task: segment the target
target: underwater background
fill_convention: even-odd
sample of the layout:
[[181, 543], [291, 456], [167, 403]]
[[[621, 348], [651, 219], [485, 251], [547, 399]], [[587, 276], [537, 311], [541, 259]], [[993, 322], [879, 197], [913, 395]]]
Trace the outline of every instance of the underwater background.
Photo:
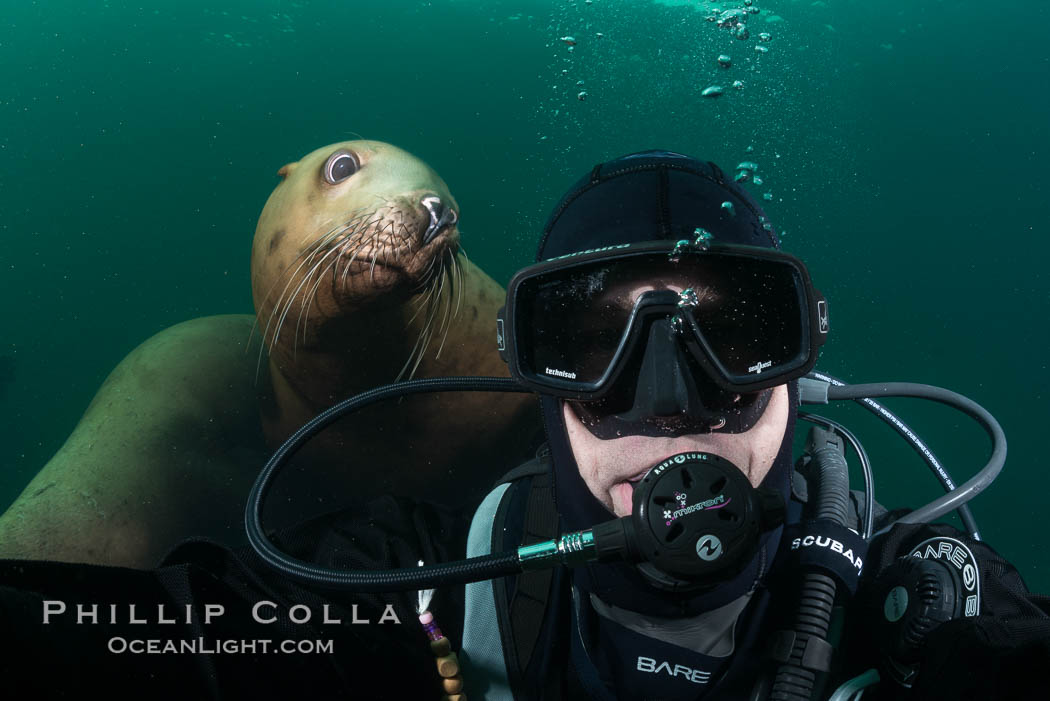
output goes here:
[[[1002, 477], [971, 505], [986, 539], [1017, 565], [1032, 589], [1050, 594], [1050, 548], [1042, 531], [1050, 488], [1046, 462], [1050, 282], [1045, 271], [1050, 248], [1048, 149], [1050, 145], [1050, 58], [1045, 35], [1050, 7], [1040, 2], [1001, 7], [979, 1], [761, 0], [732, 2], [613, 0], [254, 1], [5, 2], [0, 24], [0, 206], [0, 509], [6, 507], [62, 444], [111, 369], [140, 342], [171, 324], [212, 313], [251, 313], [249, 255], [256, 219], [283, 165], [322, 145], [359, 136], [393, 143], [424, 159], [445, 179], [462, 208], [463, 245], [471, 258], [502, 284], [533, 258], [539, 230], [562, 190], [596, 163], [637, 149], [666, 148], [713, 160], [728, 171], [743, 160], [758, 164], [751, 187], [782, 235], [785, 249], [806, 261], [816, 285], [830, 301], [832, 335], [817, 367], [850, 382], [913, 381], [946, 387], [975, 399], [999, 418], [1010, 444]], [[938, 485], [911, 449], [874, 416], [854, 405], [819, 408], [849, 425], [864, 443], [876, 468], [876, 498], [887, 506], [918, 506], [939, 494]], [[990, 443], [976, 423], [949, 408], [915, 400], [886, 400], [925, 440], [960, 484], [985, 463]], [[746, 39], [737, 20], [748, 8]]]

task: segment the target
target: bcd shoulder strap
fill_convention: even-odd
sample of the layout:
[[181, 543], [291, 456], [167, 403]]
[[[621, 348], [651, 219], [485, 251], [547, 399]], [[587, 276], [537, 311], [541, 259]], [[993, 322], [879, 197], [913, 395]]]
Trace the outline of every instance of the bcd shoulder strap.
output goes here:
[[[552, 569], [529, 570], [517, 576], [507, 601], [509, 587], [497, 586], [497, 611], [506, 612], [500, 623], [506, 659], [515, 663], [511, 672], [514, 682], [520, 682], [531, 660], [545, 620], [553, 573]], [[504, 542], [504, 536], [514, 537], [516, 529], [508, 521], [508, 511], [516, 501], [511, 494], [503, 502], [495, 520], [493, 532], [493, 552], [553, 539], [558, 536], [558, 515], [555, 507], [553, 478], [550, 467], [549, 454], [541, 448], [536, 458], [505, 475], [501, 482], [527, 480], [523, 517], [518, 543]]]
[[[543, 630], [546, 608], [551, 595], [552, 569], [522, 573], [516, 577], [473, 583], [466, 586], [466, 610], [461, 654], [467, 671], [468, 694], [489, 699], [510, 700], [526, 686], [524, 676]], [[469, 558], [514, 549], [523, 543], [532, 543], [554, 538], [557, 534], [557, 515], [554, 507], [553, 486], [548, 455], [542, 448], [535, 458], [504, 475], [476, 511], [471, 526], [467, 552]]]

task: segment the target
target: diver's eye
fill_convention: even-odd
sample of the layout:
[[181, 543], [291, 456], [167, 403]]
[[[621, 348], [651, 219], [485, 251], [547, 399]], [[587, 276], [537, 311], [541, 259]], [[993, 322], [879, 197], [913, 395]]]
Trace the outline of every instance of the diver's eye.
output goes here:
[[359, 164], [354, 154], [346, 151], [340, 151], [331, 155], [325, 164], [323, 171], [325, 179], [331, 184], [336, 184], [356, 173], [359, 168]]

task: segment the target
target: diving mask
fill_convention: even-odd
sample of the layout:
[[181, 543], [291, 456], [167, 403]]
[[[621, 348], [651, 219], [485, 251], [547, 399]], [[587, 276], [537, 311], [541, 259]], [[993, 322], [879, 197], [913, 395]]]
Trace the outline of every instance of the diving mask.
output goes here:
[[750, 429], [769, 402], [767, 389], [798, 378], [812, 369], [829, 330], [825, 299], [814, 289], [805, 266], [797, 258], [777, 250], [740, 245], [712, 244], [698, 238], [696, 243], [661, 241], [611, 246], [601, 250], [564, 256], [525, 268], [515, 275], [508, 286], [507, 303], [498, 316], [500, 351], [515, 379], [536, 392], [568, 399], [585, 425], [600, 439], [622, 434], [679, 435], [703, 427], [737, 433]]

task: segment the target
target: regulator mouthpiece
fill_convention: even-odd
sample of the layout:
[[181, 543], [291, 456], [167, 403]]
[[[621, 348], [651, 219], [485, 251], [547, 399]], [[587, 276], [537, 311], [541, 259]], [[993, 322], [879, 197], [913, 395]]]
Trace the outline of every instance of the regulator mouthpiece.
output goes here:
[[690, 452], [676, 455], [653, 467], [635, 489], [632, 518], [637, 548], [644, 558], [637, 568], [655, 585], [670, 590], [692, 589], [709, 586], [733, 577], [753, 558], [758, 549], [761, 534], [783, 523], [786, 512], [782, 497], [774, 489], [753, 488], [742, 471], [726, 459], [710, 453]]
[[563, 536], [558, 540], [524, 547], [518, 550], [522, 568], [550, 567], [555, 561], [561, 564], [576, 564], [586, 561], [624, 560], [635, 563], [644, 576], [659, 588], [675, 591], [709, 588], [733, 577], [753, 558], [758, 549], [761, 533], [783, 524], [786, 512], [782, 497], [774, 489], [753, 488], [740, 469], [724, 458], [708, 453], [688, 452], [673, 456], [654, 466], [635, 487], [632, 515], [601, 524], [589, 530]]

